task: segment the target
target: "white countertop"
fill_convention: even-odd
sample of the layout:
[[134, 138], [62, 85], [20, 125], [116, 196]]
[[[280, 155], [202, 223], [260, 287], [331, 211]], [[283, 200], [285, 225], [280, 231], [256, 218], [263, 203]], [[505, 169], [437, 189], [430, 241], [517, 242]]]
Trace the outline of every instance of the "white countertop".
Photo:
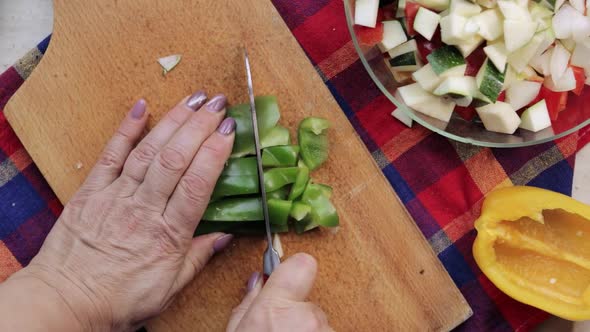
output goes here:
[[[52, 31], [53, 20], [52, 0], [0, 0], [0, 73], [10, 66], [32, 48]], [[589, 145], [577, 154], [574, 176], [573, 197], [583, 202], [590, 204], [590, 186], [584, 186], [590, 182], [590, 145]], [[573, 325], [568, 322], [556, 318], [552, 318], [535, 331], [539, 332], [562, 331], [582, 332], [590, 330], [590, 322], [580, 323]]]

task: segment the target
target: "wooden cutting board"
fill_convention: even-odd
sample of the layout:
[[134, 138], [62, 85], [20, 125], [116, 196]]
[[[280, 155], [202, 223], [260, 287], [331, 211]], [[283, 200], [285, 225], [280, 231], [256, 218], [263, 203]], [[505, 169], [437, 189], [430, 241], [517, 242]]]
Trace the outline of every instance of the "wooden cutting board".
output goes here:
[[[210, 94], [224, 91], [232, 103], [245, 102], [247, 98], [241, 48], [247, 45], [252, 61], [255, 90], [258, 94], [277, 94], [282, 111], [282, 124], [293, 129], [302, 118], [313, 115], [328, 118], [333, 125], [330, 135], [332, 144], [329, 162], [312, 175], [319, 182], [334, 186], [334, 202], [340, 212], [342, 228], [336, 233], [325, 230], [300, 236], [290, 235], [282, 238], [287, 255], [302, 251], [310, 253], [319, 260], [319, 276], [311, 298], [326, 310], [334, 329], [344, 331], [445, 331], [453, 328], [470, 316], [471, 310], [397, 197], [328, 90], [271, 3], [259, 0], [186, 0], [116, 1], [55, 0], [55, 32], [48, 51], [38, 67], [6, 107], [5, 115], [62, 202], [67, 202], [83, 180], [107, 140], [134, 101], [141, 97], [148, 99], [152, 125], [181, 98], [204, 86]], [[241, 300], [247, 279], [252, 272], [261, 268], [261, 257], [264, 247], [263, 238], [239, 238], [234, 245], [214, 259], [205, 270], [181, 295], [169, 310], [149, 325], [152, 331], [222, 331], [233, 306]], [[183, 54], [183, 61], [169, 75], [163, 76], [155, 59], [175, 53]]]

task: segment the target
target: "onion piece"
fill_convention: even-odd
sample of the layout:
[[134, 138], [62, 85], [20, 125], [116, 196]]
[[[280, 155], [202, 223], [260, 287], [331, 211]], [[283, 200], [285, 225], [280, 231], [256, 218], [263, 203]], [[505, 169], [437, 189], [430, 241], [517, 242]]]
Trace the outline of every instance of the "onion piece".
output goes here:
[[590, 71], [590, 47], [589, 47], [584, 44], [581, 43], [577, 44], [572, 54], [571, 60], [570, 61], [572, 65], [584, 68], [588, 68]]
[[550, 73], [554, 82], [559, 81], [564, 74], [568, 66], [569, 61], [570, 57], [570, 52], [566, 49], [559, 43], [557, 43], [553, 50], [551, 57], [550, 64]]
[[576, 83], [575, 76], [571, 67], [568, 67], [565, 72], [559, 80], [554, 80], [553, 77], [549, 76], [545, 78], [544, 86], [551, 90], [557, 92], [571, 91], [576, 88]]
[[580, 14], [580, 13], [568, 4], [564, 4], [561, 8], [553, 17], [552, 21], [552, 25], [556, 38], [562, 39], [566, 39], [572, 37], [572, 27], [574, 19], [572, 19]]
[[163, 69], [163, 75], [165, 75], [173, 69], [178, 65], [182, 58], [182, 55], [172, 55], [164, 57], [161, 58], [157, 60]]
[[571, 5], [571, 6], [581, 13], [584, 14], [585, 10], [585, 0], [571, 0], [569, 1]]
[[273, 247], [276, 251], [279, 256], [279, 258], [282, 258], [284, 256], [284, 252], [282, 246], [282, 245], [279, 234], [277, 233], [275, 233], [273, 239]]

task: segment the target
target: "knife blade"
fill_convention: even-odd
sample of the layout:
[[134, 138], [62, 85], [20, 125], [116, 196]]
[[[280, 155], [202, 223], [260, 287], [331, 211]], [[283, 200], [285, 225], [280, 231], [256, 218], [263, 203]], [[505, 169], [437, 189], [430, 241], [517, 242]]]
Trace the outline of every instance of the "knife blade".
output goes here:
[[265, 186], [264, 185], [264, 176], [262, 163], [259, 133], [257, 119], [255, 100], [253, 90], [253, 83], [249, 59], [248, 54], [246, 49], [244, 49], [244, 55], [246, 71], [248, 91], [254, 136], [256, 156], [258, 169], [259, 184], [262, 202], [262, 207], [266, 230], [267, 244], [267, 248], [264, 253], [263, 260], [263, 274], [268, 278], [274, 270], [280, 263], [280, 258], [278, 252], [273, 248], [272, 239]]

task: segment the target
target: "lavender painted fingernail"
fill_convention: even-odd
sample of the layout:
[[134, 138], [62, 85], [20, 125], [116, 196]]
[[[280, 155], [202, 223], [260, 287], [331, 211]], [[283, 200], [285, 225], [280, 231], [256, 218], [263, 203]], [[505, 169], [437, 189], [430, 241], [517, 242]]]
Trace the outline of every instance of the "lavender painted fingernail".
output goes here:
[[234, 131], [236, 127], [236, 123], [234, 119], [230, 117], [225, 119], [224, 119], [217, 129], [219, 133], [223, 134], [224, 135], [229, 135], [234, 132]]
[[217, 95], [210, 99], [205, 106], [206, 110], [214, 113], [219, 112], [224, 109], [227, 102], [227, 98], [223, 95]]
[[195, 111], [202, 107], [206, 100], [207, 100], [207, 96], [205, 92], [203, 91], [197, 91], [188, 99], [186, 103], [188, 107]]
[[215, 253], [222, 251], [226, 246], [230, 243], [234, 236], [231, 234], [226, 234], [222, 236], [215, 240], [213, 247]]
[[249, 292], [253, 290], [255, 288], [259, 281], [261, 277], [261, 274], [258, 272], [254, 272], [250, 277], [247, 283], [247, 292]]
[[140, 119], [142, 118], [146, 111], [146, 101], [143, 99], [139, 99], [135, 104], [130, 111], [132, 118], [136, 119]]

